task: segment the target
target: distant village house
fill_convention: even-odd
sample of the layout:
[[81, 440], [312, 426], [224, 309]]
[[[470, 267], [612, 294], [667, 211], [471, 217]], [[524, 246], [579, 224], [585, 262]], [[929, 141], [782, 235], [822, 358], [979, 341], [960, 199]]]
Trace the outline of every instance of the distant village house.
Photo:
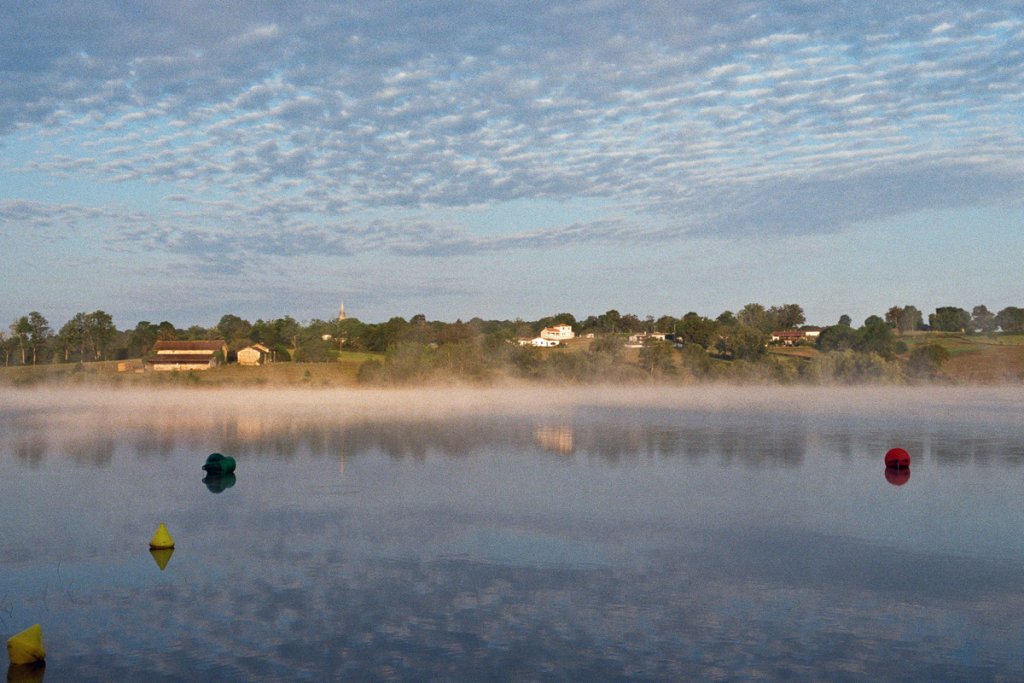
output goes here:
[[544, 328], [540, 334], [540, 338], [548, 340], [552, 340], [557, 342], [569, 340], [574, 338], [574, 333], [571, 326], [566, 324], [562, 324]]
[[543, 337], [537, 337], [529, 341], [532, 347], [551, 348], [559, 346], [560, 342], [556, 340], [552, 339], [548, 339]]
[[237, 361], [239, 365], [248, 366], [257, 366], [266, 364], [273, 361], [273, 353], [269, 348], [262, 344], [253, 344], [242, 349], [237, 352]]
[[666, 341], [669, 335], [667, 333], [657, 332], [641, 332], [629, 336], [626, 344], [624, 345], [628, 348], [641, 348], [647, 341]]
[[812, 343], [816, 342], [822, 330], [815, 328], [798, 330], [785, 330], [772, 332], [770, 336], [770, 343], [779, 344], [787, 346], [791, 346], [802, 343]]
[[530, 339], [521, 338], [516, 341], [521, 346], [530, 346], [542, 348], [553, 348], [559, 346], [561, 342], [569, 340], [574, 338], [574, 333], [571, 326], [566, 324], [562, 324], [544, 328], [537, 337]]
[[202, 340], [198, 341], [157, 341], [153, 348], [153, 356], [147, 359], [147, 364], [152, 371], [207, 370], [220, 364], [227, 356], [227, 346], [224, 340]]

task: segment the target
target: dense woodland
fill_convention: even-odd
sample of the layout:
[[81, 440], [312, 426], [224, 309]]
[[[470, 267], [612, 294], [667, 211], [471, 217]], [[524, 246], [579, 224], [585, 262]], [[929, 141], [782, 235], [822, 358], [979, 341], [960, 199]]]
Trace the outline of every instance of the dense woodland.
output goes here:
[[[822, 326], [812, 355], [785, 357], [770, 353], [770, 332], [808, 328], [802, 307], [794, 303], [771, 307], [751, 302], [737, 312], [725, 311], [713, 319], [693, 312], [681, 316], [641, 317], [612, 310], [580, 320], [567, 312], [533, 321], [513, 320], [428, 321], [423, 314], [368, 324], [354, 318], [299, 322], [290, 317], [252, 322], [228, 313], [213, 327], [180, 328], [169, 322], [140, 321], [133, 329], [118, 330], [107, 312], [79, 313], [55, 330], [43, 315], [34, 311], [11, 322], [8, 332], [0, 332], [0, 363], [7, 366], [147, 358], [158, 340], [225, 339], [230, 363], [238, 349], [257, 342], [274, 350], [278, 361], [331, 362], [350, 351], [368, 354], [359, 371], [360, 382], [389, 384], [419, 382], [447, 378], [483, 382], [500, 377], [580, 382], [664, 380], [811, 381], [900, 381], [939, 377], [949, 353], [939, 344], [907, 344], [905, 340], [923, 330], [994, 336], [1024, 333], [1024, 309], [1010, 306], [993, 314], [982, 304], [969, 311], [956, 307], [941, 307], [926, 317], [914, 306], [893, 306], [883, 316], [871, 315], [857, 328], [845, 314], [833, 325]], [[540, 349], [519, 345], [515, 340], [533, 338], [546, 326], [570, 324], [578, 338], [559, 349]], [[667, 340], [648, 339], [638, 351], [625, 349], [625, 337], [642, 332], [668, 334]]]

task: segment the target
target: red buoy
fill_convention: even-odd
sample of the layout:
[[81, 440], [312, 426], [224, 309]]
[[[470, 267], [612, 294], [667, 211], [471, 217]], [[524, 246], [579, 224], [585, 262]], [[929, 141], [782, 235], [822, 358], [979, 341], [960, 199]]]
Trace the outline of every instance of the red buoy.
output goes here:
[[889, 450], [885, 455], [884, 459], [886, 467], [899, 468], [909, 468], [910, 462], [910, 455], [905, 449], [897, 447]]

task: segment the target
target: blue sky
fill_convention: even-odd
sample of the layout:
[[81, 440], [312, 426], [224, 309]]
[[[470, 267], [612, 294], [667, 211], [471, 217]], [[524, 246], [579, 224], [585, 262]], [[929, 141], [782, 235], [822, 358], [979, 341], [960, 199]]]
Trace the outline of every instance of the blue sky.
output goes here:
[[103, 308], [124, 328], [142, 320], [212, 325], [226, 312], [249, 318], [331, 318], [342, 300], [349, 314], [369, 322], [422, 313], [431, 319], [536, 318], [564, 311], [583, 317], [613, 308], [642, 316], [737, 310], [747, 303], [800, 303], [812, 323], [829, 324], [846, 312], [857, 321], [899, 303], [921, 308], [1024, 305], [1024, 12], [1016, 2], [627, 1], [531, 2], [105, 2], [6, 3], [0, 30], [0, 323], [37, 309], [57, 327], [78, 312]]

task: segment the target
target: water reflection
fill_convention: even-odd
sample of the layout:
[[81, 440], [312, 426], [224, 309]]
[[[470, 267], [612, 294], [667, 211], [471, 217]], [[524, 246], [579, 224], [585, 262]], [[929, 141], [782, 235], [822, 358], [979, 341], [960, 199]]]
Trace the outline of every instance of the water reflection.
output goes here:
[[174, 548], [162, 548], [158, 549], [151, 549], [149, 551], [155, 562], [161, 571], [165, 570], [174, 552]]
[[[0, 617], [45, 620], [61, 677], [71, 680], [510, 680], [904, 680], [1022, 680], [1024, 642], [1024, 546], [1018, 484], [1023, 442], [1020, 423], [837, 414], [834, 418], [791, 412], [642, 409], [606, 405], [546, 414], [377, 419], [213, 412], [179, 417], [159, 412], [112, 430], [110, 414], [79, 415], [72, 426], [36, 414], [0, 415]], [[153, 551], [158, 573], [127, 539], [148, 532], [157, 520], [167, 520], [183, 550], [168, 570], [172, 551]], [[208, 474], [198, 486], [196, 454], [213, 450], [236, 454], [245, 480], [225, 496], [235, 476]], [[896, 442], [914, 453], [915, 486], [907, 468], [878, 476], [879, 454]]]
[[31, 664], [10, 664], [7, 671], [7, 683], [40, 683], [44, 680], [45, 668], [45, 663], [40, 662]]
[[233, 472], [224, 474], [214, 473], [210, 473], [203, 477], [202, 481], [210, 492], [215, 493], [220, 493], [236, 484], [236, 476]]
[[904, 467], [900, 468], [894, 467], [885, 467], [885, 479], [891, 484], [895, 486], [901, 486], [907, 483], [910, 478], [910, 467]]
[[574, 437], [573, 428], [569, 425], [564, 424], [555, 426], [546, 425], [535, 428], [535, 437], [538, 444], [545, 449], [563, 455], [570, 455], [574, 450]]
[[799, 467], [819, 446], [856, 458], [897, 437], [925, 459], [941, 466], [1000, 464], [1017, 467], [1024, 463], [1024, 443], [1010, 430], [982, 425], [923, 425], [894, 431], [885, 424], [831, 424], [804, 420], [797, 416], [782, 420], [753, 415], [724, 418], [713, 414], [647, 415], [638, 421], [611, 411], [579, 411], [573, 420], [553, 425], [542, 418], [511, 421], [497, 418], [439, 421], [333, 423], [290, 417], [278, 419], [224, 415], [185, 425], [154, 416], [154, 422], [138, 428], [127, 427], [116, 440], [107, 429], [77, 429], [72, 436], [36, 423], [8, 423], [0, 413], [0, 452], [9, 451], [26, 466], [37, 467], [49, 456], [67, 457], [99, 467], [109, 467], [118, 449], [126, 447], [138, 457], [164, 459], [181, 450], [201, 450], [212, 445], [227, 452], [255, 454], [288, 459], [303, 453], [344, 453], [349, 458], [382, 451], [393, 458], [424, 459], [430, 452], [463, 458], [494, 443], [509, 444], [526, 452], [536, 447], [560, 454], [584, 453], [612, 464], [650, 456], [679, 457], [694, 461], [714, 459], [749, 467]]

